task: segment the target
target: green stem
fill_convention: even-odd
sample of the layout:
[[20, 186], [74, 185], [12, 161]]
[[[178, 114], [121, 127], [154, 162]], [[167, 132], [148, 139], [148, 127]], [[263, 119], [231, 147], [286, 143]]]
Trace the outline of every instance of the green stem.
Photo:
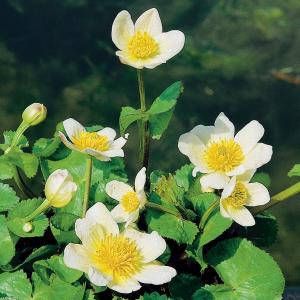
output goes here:
[[89, 155], [87, 158], [86, 163], [85, 183], [85, 186], [83, 202], [82, 217], [84, 217], [86, 213], [88, 206], [89, 195], [91, 183], [92, 171], [92, 156]]
[[214, 201], [208, 208], [204, 213], [200, 221], [199, 225], [200, 231], [203, 231], [205, 225], [207, 221], [210, 216], [219, 205], [220, 200], [218, 199]]
[[252, 209], [252, 212], [255, 214], [259, 213], [275, 205], [276, 205], [297, 194], [300, 193], [300, 182], [297, 183], [291, 186], [277, 194], [271, 197], [271, 200], [266, 204], [262, 206], [257, 207], [254, 209]]
[[32, 191], [28, 188], [21, 177], [17, 167], [15, 165], [14, 168], [14, 179], [17, 185], [20, 190], [25, 196], [30, 198], [34, 197], [34, 195]]
[[15, 133], [10, 146], [6, 149], [5, 154], [6, 154], [11, 151], [12, 148], [16, 146], [18, 142], [22, 135], [30, 126], [29, 124], [23, 121], [22, 121], [18, 128], [17, 129]]
[[[141, 121], [140, 132], [140, 151], [139, 155], [141, 164], [142, 167], [146, 167], [147, 170], [148, 168], [149, 160], [150, 142], [150, 138], [149, 125], [148, 121], [142, 119]], [[141, 113], [145, 113], [147, 108], [146, 107], [145, 91], [144, 87], [144, 83], [142, 74], [142, 70], [138, 69], [137, 71], [138, 85], [139, 91], [140, 105]]]
[[41, 205], [37, 208], [29, 215], [26, 217], [25, 217], [24, 221], [27, 222], [31, 221], [33, 219], [37, 216], [41, 214], [43, 212], [48, 208], [50, 207], [50, 201], [47, 199], [45, 199]]
[[182, 219], [182, 217], [180, 213], [176, 212], [175, 211], [160, 205], [159, 204], [147, 201], [145, 205], [146, 206], [157, 210], [171, 214], [181, 219]]

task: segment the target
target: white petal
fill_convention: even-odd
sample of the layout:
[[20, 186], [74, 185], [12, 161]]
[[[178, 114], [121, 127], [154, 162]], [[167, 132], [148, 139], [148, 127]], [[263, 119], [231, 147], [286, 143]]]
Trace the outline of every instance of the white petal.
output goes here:
[[249, 183], [256, 171], [256, 169], [250, 169], [241, 174], [237, 176], [237, 180], [239, 181]]
[[83, 152], [81, 151], [73, 144], [67, 140], [66, 136], [61, 132], [58, 133], [61, 140], [67, 148], [72, 149], [70, 150], [76, 151]]
[[137, 174], [135, 180], [135, 188], [136, 192], [139, 192], [144, 190], [144, 186], [146, 181], [146, 169], [144, 166]]
[[137, 20], [135, 24], [135, 32], [139, 31], [143, 32], [147, 32], [149, 35], [154, 36], [158, 35], [163, 32], [162, 31], [162, 25], [158, 11], [154, 8], [153, 8], [144, 12]]
[[211, 138], [211, 136], [214, 132], [215, 128], [214, 126], [209, 126], [199, 125], [195, 127], [189, 132], [197, 136], [202, 142], [205, 146], [208, 143]]
[[104, 156], [112, 158], [113, 157], [124, 157], [124, 151], [121, 149], [113, 149], [111, 150], [103, 151], [102, 154]]
[[158, 285], [160, 285], [171, 281], [173, 277], [175, 277], [177, 273], [175, 269], [171, 267], [167, 266], [156, 265], [152, 264], [149, 264], [144, 266], [140, 273], [138, 273], [135, 277], [139, 282], [144, 283]]
[[151, 234], [140, 232], [131, 228], [125, 230], [124, 235], [133, 240], [137, 243], [142, 252], [144, 259], [144, 263], [147, 263], [152, 261], [159, 257], [162, 253], [163, 254], [166, 248], [166, 244], [165, 240], [156, 232], [154, 230]]
[[235, 138], [234, 138], [237, 143], [239, 143], [243, 150], [244, 154], [246, 154], [253, 149], [260, 139], [263, 137], [264, 133], [264, 128], [258, 121], [254, 120], [253, 120], [245, 126], [236, 134]]
[[97, 286], [106, 286], [108, 283], [108, 279], [103, 276], [99, 271], [92, 267], [90, 267], [88, 271], [88, 275], [90, 282]]
[[111, 214], [103, 203], [99, 203], [94, 204], [87, 212], [85, 218], [79, 219], [76, 220], [75, 225], [75, 230], [76, 234], [81, 240], [86, 239], [89, 235], [90, 231], [95, 224], [100, 224], [107, 233], [115, 234], [119, 234], [119, 229], [117, 224], [113, 219]]
[[201, 188], [205, 190], [205, 189], [209, 188], [218, 189], [223, 189], [229, 181], [229, 177], [224, 174], [220, 173], [210, 173], [212, 174], [203, 175], [200, 179]]
[[136, 210], [130, 213], [126, 222], [125, 227], [126, 228], [131, 224], [135, 222], [136, 222], [139, 217], [139, 209]]
[[125, 144], [126, 144], [127, 140], [126, 138], [121, 137], [119, 138], [114, 141], [113, 142], [111, 146], [112, 151], [113, 150], [122, 148]]
[[115, 180], [113, 180], [106, 184], [106, 193], [112, 198], [116, 200], [120, 201], [123, 195], [129, 192], [134, 192], [133, 188], [127, 184], [126, 183]]
[[234, 221], [239, 224], [243, 226], [251, 226], [255, 225], [255, 221], [252, 215], [248, 209], [244, 207], [238, 209], [228, 206], [227, 208], [227, 212]]
[[64, 121], [63, 120], [63, 125], [66, 132], [68, 136], [72, 142], [74, 141], [73, 137], [78, 135], [82, 132], [84, 132], [86, 131], [84, 127], [77, 121], [72, 118], [70, 118]]
[[126, 222], [128, 220], [129, 216], [129, 214], [128, 213], [124, 211], [121, 204], [119, 204], [113, 208], [111, 212], [112, 215], [114, 220], [118, 223]]
[[232, 177], [228, 183], [224, 188], [222, 193], [221, 196], [222, 199], [229, 197], [232, 193], [233, 192], [236, 185], [236, 177]]
[[232, 170], [228, 172], [226, 172], [226, 175], [231, 177], [232, 176], [237, 176], [242, 174], [246, 172], [247, 169], [246, 169], [244, 164], [238, 166]]
[[185, 38], [184, 34], [180, 31], [176, 30], [173, 30], [168, 32], [162, 33], [156, 37], [156, 41], [158, 42], [159, 46], [160, 56], [162, 57], [163, 61], [167, 61], [168, 60], [177, 54], [181, 51], [183, 47], [185, 42]]
[[226, 116], [223, 112], [219, 114], [215, 121], [215, 126], [214, 135], [213, 133], [214, 138], [225, 138], [223, 137], [229, 138], [233, 138], [235, 129], [233, 124]]
[[248, 183], [246, 186], [247, 189], [250, 195], [250, 197], [246, 205], [249, 206], [254, 206], [263, 205], [269, 202], [270, 200], [270, 196], [268, 190], [263, 184], [259, 183]]
[[117, 48], [121, 49], [125, 48], [130, 38], [134, 33], [134, 25], [131, 19], [130, 15], [127, 11], [123, 10], [116, 17], [114, 21], [112, 26], [112, 30], [111, 34], [113, 43], [115, 44]]
[[252, 151], [247, 155], [245, 163], [243, 164], [246, 170], [249, 169], [254, 169], [258, 168], [267, 163], [271, 160], [272, 154], [272, 146], [261, 143], [258, 143]]
[[116, 131], [114, 129], [107, 127], [105, 128], [104, 128], [101, 130], [97, 132], [97, 134], [102, 135], [107, 137], [109, 141], [113, 141], [116, 135]]
[[120, 58], [120, 61], [124, 64], [131, 66], [138, 69], [142, 69], [144, 66], [144, 64], [145, 62], [141, 60], [132, 60], [130, 56], [129, 57], [128, 52], [124, 51], [116, 51], [116, 55]]
[[135, 280], [131, 279], [129, 280], [128, 280], [119, 284], [116, 284], [112, 282], [108, 284], [108, 287], [111, 289], [116, 291], [120, 293], [127, 293], [125, 294], [131, 293], [140, 289], [141, 287], [141, 285]]
[[85, 251], [85, 249], [82, 245], [70, 243], [66, 247], [65, 246], [63, 259], [66, 266], [70, 268], [79, 270], [83, 272], [87, 273], [90, 265], [90, 262], [88, 256]]
[[225, 218], [231, 218], [227, 212], [225, 206], [224, 207], [224, 203], [223, 199], [220, 199], [220, 214]]

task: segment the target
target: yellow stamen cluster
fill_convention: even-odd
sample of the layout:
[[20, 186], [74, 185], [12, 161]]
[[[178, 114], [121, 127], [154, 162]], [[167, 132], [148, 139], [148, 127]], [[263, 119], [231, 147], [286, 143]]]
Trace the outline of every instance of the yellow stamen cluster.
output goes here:
[[127, 280], [133, 276], [141, 270], [143, 258], [139, 248], [135, 242], [121, 235], [117, 236], [111, 235], [106, 235], [105, 237], [96, 243], [96, 253], [93, 257], [95, 264], [103, 274], [109, 277], [112, 277], [112, 279], [115, 283], [119, 283], [123, 282]]
[[159, 46], [155, 39], [150, 36], [147, 32], [143, 32], [137, 31], [130, 40], [128, 44], [128, 50], [131, 56], [136, 59], [146, 59], [151, 58], [155, 56], [159, 53]]
[[216, 172], [223, 172], [225, 173], [231, 171], [242, 163], [244, 159], [244, 155], [241, 146], [232, 139], [221, 139], [223, 140], [215, 141], [211, 142], [206, 149], [203, 154], [203, 159], [206, 164], [208, 168]]
[[73, 144], [78, 148], [81, 150], [87, 149], [88, 148], [93, 149], [99, 151], [107, 151], [109, 148], [109, 141], [107, 137], [103, 135], [99, 135], [98, 133], [94, 132], [82, 132], [76, 136], [73, 137]]
[[121, 198], [121, 203], [123, 208], [126, 212], [130, 213], [138, 209], [140, 202], [138, 198], [136, 193], [134, 191], [130, 191], [123, 195], [122, 200]]
[[248, 191], [244, 184], [240, 182], [237, 182], [233, 192], [232, 193], [232, 194], [223, 200], [225, 206], [230, 206], [236, 208], [240, 208], [246, 204], [248, 199], [249, 195]]

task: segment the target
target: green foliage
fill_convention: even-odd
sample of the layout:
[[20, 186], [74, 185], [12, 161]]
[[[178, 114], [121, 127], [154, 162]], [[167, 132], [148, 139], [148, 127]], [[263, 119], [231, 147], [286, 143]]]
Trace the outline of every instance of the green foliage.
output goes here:
[[292, 169], [288, 172], [288, 176], [291, 177], [296, 176], [300, 176], [300, 164], [295, 164]]
[[10, 262], [10, 260], [14, 257], [15, 253], [15, 248], [14, 244], [12, 240], [6, 224], [6, 220], [4, 216], [0, 215], [0, 265], [5, 265]]
[[61, 141], [59, 137], [55, 137], [50, 139], [45, 138], [41, 138], [35, 142], [35, 143], [32, 150], [33, 154], [34, 154], [38, 157], [44, 157], [46, 158], [50, 156], [55, 153], [61, 143]]
[[262, 299], [280, 299], [284, 288], [284, 279], [280, 269], [273, 259], [265, 252], [257, 248], [250, 242], [244, 239], [236, 238], [223, 241], [219, 243], [212, 249], [208, 253], [206, 257], [207, 263], [215, 269], [224, 283], [221, 285], [205, 287], [201, 289], [194, 294], [194, 299], [217, 299]]
[[156, 292], [151, 292], [153, 293], [146, 293], [137, 300], [171, 300], [170, 298], [165, 295], [162, 295]]
[[122, 107], [122, 108], [119, 120], [120, 132], [122, 135], [125, 134], [126, 131], [129, 126], [136, 121], [141, 120], [143, 117], [143, 115], [140, 110], [135, 109], [127, 106], [128, 107]]
[[7, 184], [1, 183], [0, 181], [0, 212], [7, 211], [8, 211], [18, 204], [19, 199], [14, 190]]
[[259, 173], [254, 174], [253, 179], [252, 177], [251, 182], [257, 182], [262, 184], [268, 188], [269, 186], [270, 188], [271, 183], [271, 179], [269, 175], [269, 174], [263, 172], [259, 172]]
[[1, 156], [0, 157], [0, 180], [4, 180], [13, 178], [13, 177], [15, 173], [15, 169], [13, 165], [8, 161], [4, 155], [3, 155]]

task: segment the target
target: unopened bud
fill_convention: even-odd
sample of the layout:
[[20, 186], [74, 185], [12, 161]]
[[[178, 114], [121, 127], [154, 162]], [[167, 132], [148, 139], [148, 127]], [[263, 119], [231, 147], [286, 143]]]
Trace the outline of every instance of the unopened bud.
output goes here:
[[45, 194], [46, 198], [50, 203], [50, 205], [57, 208], [66, 206], [71, 200], [73, 196], [77, 189], [77, 185], [75, 184], [71, 175], [67, 170], [58, 169], [51, 174], [47, 180], [45, 187]]
[[31, 126], [34, 126], [40, 123], [45, 120], [47, 114], [47, 110], [45, 106], [42, 104], [38, 103], [34, 103], [30, 105], [23, 111], [22, 118], [24, 122]]
[[30, 223], [32, 222], [26, 222], [23, 226], [23, 231], [27, 233], [31, 232], [33, 228], [32, 224]]

